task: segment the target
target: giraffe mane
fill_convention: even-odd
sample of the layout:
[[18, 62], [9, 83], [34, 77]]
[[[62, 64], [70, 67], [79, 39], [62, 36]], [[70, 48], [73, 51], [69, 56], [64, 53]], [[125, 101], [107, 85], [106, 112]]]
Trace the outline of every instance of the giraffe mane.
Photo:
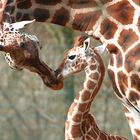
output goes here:
[[86, 40], [89, 36], [87, 34], [83, 34], [75, 38], [74, 43], [74, 47], [78, 47], [76, 46], [81, 47], [79, 46], [83, 45], [84, 40]]

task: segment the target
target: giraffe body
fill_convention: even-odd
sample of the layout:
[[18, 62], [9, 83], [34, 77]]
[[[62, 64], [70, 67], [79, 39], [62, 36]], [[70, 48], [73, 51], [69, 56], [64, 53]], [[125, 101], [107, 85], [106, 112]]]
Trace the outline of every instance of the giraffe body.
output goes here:
[[139, 120], [140, 116], [140, 2], [137, 0], [61, 0], [45, 1], [41, 1], [37, 0], [32, 2], [29, 0], [21, 1], [23, 0], [15, 0], [11, 1], [9, 0], [5, 9], [4, 15], [3, 19], [9, 21], [11, 18], [11, 22], [24, 20], [31, 19], [35, 19], [41, 22], [48, 22], [60, 25], [77, 30], [84, 32], [98, 40], [102, 43], [108, 52], [110, 59], [108, 68], [108, 72], [110, 77], [113, 88], [117, 96], [122, 102], [125, 107], [126, 115], [129, 121], [130, 126], [135, 139], [135, 140], [140, 139], [140, 124]]
[[79, 91], [71, 106], [70, 107], [65, 125], [65, 139], [68, 140], [126, 140], [126, 139], [122, 137], [109, 134], [106, 133], [100, 130], [95, 120], [94, 116], [90, 114], [90, 110], [91, 104], [95, 98], [102, 84], [103, 78], [104, 80], [105, 70], [104, 64], [102, 60], [102, 59], [96, 50], [94, 49], [89, 48], [89, 38], [86, 39], [86, 36], [81, 35], [83, 36], [80, 36], [76, 39], [74, 47], [70, 50], [68, 52], [66, 55], [64, 60], [57, 70], [58, 72], [58, 77], [65, 78], [75, 73], [81, 72], [81, 71], [85, 70], [86, 76], [86, 77], [85, 81], [83, 85], [83, 89]]

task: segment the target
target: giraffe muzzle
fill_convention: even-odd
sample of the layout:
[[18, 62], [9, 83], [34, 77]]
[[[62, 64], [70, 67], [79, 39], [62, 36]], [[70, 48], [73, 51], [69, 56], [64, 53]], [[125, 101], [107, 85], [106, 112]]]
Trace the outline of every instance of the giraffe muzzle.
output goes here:
[[56, 76], [58, 80], [63, 80], [64, 79], [62, 74], [62, 70], [61, 69], [57, 69], [55, 72], [55, 76]]
[[45, 85], [51, 89], [54, 90], [61, 90], [62, 89], [64, 85], [63, 80], [58, 79], [52, 80], [47, 81], [49, 80], [47, 79], [42, 77], [42, 79]]

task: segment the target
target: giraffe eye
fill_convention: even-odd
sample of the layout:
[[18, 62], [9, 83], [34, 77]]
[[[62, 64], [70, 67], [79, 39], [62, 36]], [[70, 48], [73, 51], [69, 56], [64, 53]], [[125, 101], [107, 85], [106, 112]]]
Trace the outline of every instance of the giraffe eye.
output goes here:
[[68, 59], [73, 60], [75, 59], [76, 55], [72, 55], [68, 57]]

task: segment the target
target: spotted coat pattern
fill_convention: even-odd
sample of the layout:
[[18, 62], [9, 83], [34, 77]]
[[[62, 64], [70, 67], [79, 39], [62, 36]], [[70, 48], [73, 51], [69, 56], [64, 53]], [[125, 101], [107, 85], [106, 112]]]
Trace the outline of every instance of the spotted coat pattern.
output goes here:
[[126, 114], [128, 120], [134, 120], [133, 122], [129, 122], [131, 129], [133, 135], [135, 140], [140, 140], [140, 77], [140, 4], [139, 0], [53, 0], [45, 1], [37, 0], [33, 3], [27, 3], [27, 0], [23, 2], [22, 0], [9, 0], [6, 7], [4, 16], [4, 20], [8, 20], [11, 19], [11, 21], [30, 19], [36, 19], [37, 21], [54, 23], [84, 32], [93, 37], [101, 42], [108, 52], [110, 60], [109, 62], [108, 71], [113, 88], [118, 98], [121, 100], [127, 111]]

